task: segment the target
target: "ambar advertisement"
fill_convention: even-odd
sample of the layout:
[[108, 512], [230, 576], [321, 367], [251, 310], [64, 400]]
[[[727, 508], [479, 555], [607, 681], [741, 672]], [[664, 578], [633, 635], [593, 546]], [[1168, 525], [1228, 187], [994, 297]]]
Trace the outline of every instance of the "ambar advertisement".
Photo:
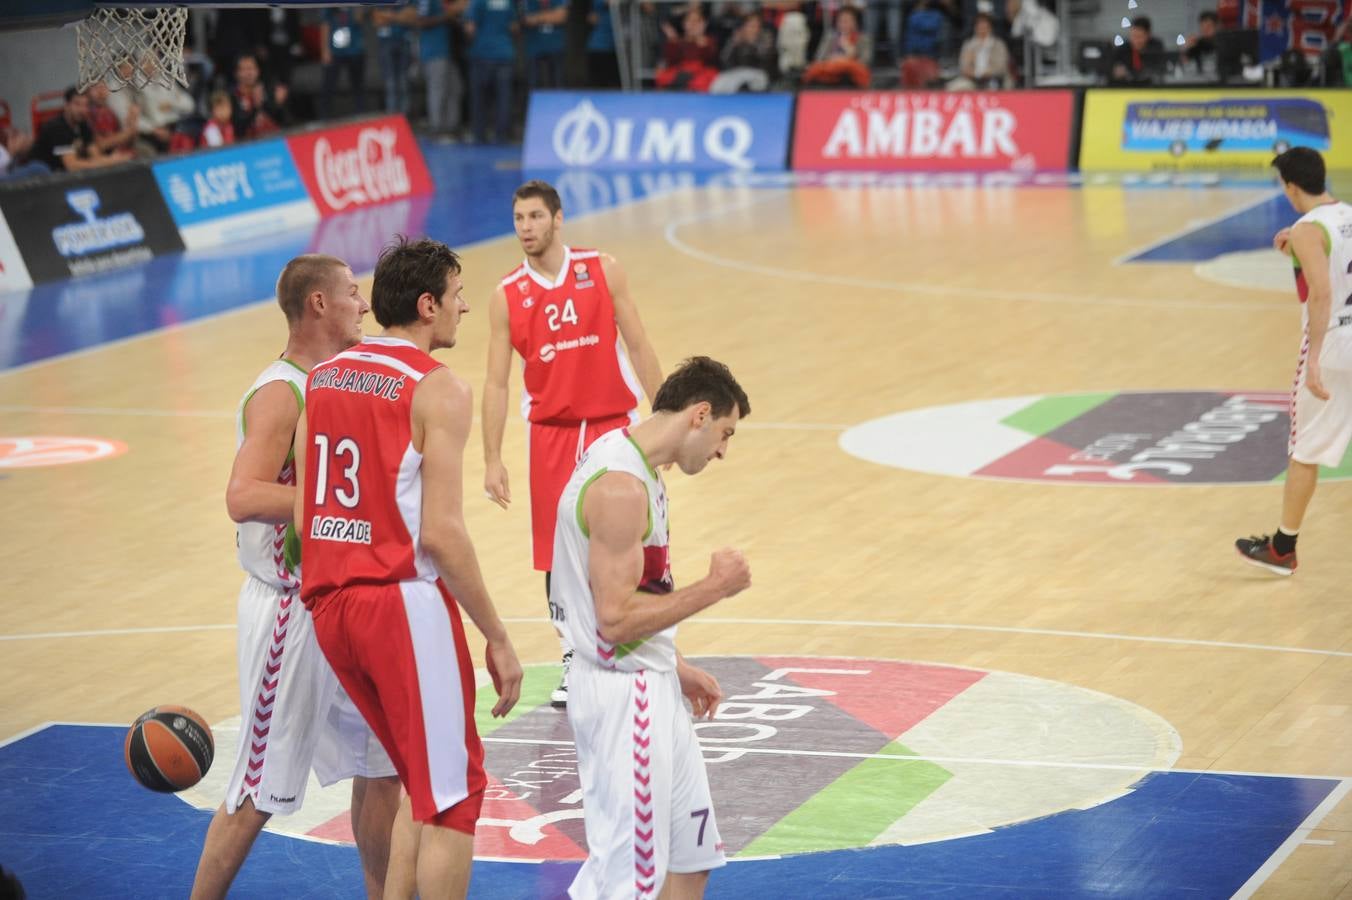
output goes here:
[[1086, 96], [1080, 166], [1085, 171], [1169, 171], [1193, 169], [1266, 169], [1275, 155], [1298, 145], [1321, 151], [1330, 169], [1352, 169], [1352, 92], [1329, 90], [1285, 91], [1092, 91]]

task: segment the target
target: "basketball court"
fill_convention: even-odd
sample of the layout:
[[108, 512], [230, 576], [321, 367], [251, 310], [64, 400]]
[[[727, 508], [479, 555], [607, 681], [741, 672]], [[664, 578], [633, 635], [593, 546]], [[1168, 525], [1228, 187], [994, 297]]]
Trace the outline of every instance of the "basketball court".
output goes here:
[[[718, 720], [698, 725], [731, 864], [710, 879], [710, 897], [1195, 897], [1352, 898], [1352, 608], [1347, 605], [1352, 459], [1325, 473], [1300, 543], [1301, 570], [1282, 580], [1239, 562], [1232, 540], [1276, 525], [1288, 427], [1285, 400], [1301, 335], [1288, 264], [1268, 244], [1295, 217], [1271, 182], [1200, 177], [730, 176], [521, 172], [515, 151], [423, 145], [438, 193], [332, 217], [309, 229], [0, 295], [0, 527], [8, 597], [0, 612], [0, 862], [20, 875], [32, 896], [185, 896], [240, 733], [233, 622], [240, 576], [224, 502], [238, 397], [285, 342], [272, 284], [284, 262], [300, 252], [335, 253], [368, 281], [379, 249], [396, 233], [429, 234], [462, 251], [470, 314], [445, 362], [482, 389], [490, 292], [521, 257], [510, 227], [510, 191], [527, 176], [553, 177], [564, 197], [566, 242], [619, 257], [664, 368], [699, 353], [728, 362], [754, 408], [724, 460], [695, 479], [669, 475], [677, 585], [702, 577], [711, 550], [734, 545], [750, 557], [754, 587], [681, 625], [681, 649], [718, 676], [727, 699]], [[479, 717], [491, 778], [470, 895], [487, 898], [560, 897], [585, 851], [575, 757], [565, 716], [547, 705], [559, 654], [530, 557], [523, 426], [510, 420], [504, 450], [518, 498], [506, 513], [478, 495], [483, 473], [476, 435], [466, 456], [467, 516], [489, 587], [528, 671], [521, 704], [505, 721]], [[237, 880], [232, 896], [360, 897], [362, 883], [342, 789], [311, 788], [303, 813], [271, 823]], [[152, 795], [125, 772], [121, 744], [127, 724], [160, 703], [198, 710], [215, 729], [218, 761], [204, 782], [181, 795]]]

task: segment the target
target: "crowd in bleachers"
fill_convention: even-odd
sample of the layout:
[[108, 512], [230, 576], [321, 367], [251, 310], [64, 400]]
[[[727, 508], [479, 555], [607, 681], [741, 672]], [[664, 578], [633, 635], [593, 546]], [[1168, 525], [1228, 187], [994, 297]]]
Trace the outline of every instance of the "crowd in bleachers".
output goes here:
[[[224, 9], [194, 14], [192, 33], [205, 37], [185, 52], [190, 86], [69, 89], [32, 132], [16, 127], [0, 136], [0, 177], [92, 167], [263, 136], [302, 122], [379, 109], [405, 114], [429, 135], [446, 142], [509, 142], [519, 139], [529, 90], [564, 86], [569, 0], [405, 0], [391, 7], [335, 8], [303, 13], [293, 9]], [[999, 90], [1023, 84], [1024, 45], [1044, 49], [1056, 44], [1059, 26], [1054, 0], [757, 0], [753, 2], [637, 3], [637, 69], [647, 89], [728, 92], [849, 87]], [[1240, 70], [1257, 62], [1257, 33], [1238, 30], [1237, 3], [1219, 0], [1219, 10], [1201, 13], [1195, 32], [1167, 50], [1144, 15], [1133, 19], [1125, 40], [1080, 42], [1081, 63], [1108, 85], [1160, 84], [1180, 76], [1202, 82], [1235, 81]], [[590, 0], [584, 74], [575, 69], [568, 85], [607, 89], [622, 85], [614, 30], [608, 0]], [[1352, 71], [1352, 36], [1345, 21], [1322, 58], [1313, 62], [1293, 51], [1273, 66], [1279, 84], [1345, 83], [1344, 70]]]

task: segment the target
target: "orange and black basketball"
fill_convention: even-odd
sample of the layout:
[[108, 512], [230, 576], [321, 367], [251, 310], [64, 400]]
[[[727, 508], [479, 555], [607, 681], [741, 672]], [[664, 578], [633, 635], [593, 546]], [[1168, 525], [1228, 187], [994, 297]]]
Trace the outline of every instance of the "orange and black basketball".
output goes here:
[[176, 792], [193, 786], [208, 772], [214, 756], [214, 741], [210, 728], [200, 716], [191, 710], [181, 706], [167, 705], [154, 708], [141, 715], [129, 729], [125, 741], [125, 761], [133, 776], [145, 787], [158, 792]]

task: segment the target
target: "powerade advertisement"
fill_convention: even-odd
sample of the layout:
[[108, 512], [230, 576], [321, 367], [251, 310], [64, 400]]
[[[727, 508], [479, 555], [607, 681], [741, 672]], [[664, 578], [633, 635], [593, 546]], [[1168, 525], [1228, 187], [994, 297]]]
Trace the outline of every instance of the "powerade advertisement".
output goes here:
[[1185, 169], [1266, 168], [1275, 155], [1295, 146], [1311, 147], [1323, 153], [1330, 169], [1352, 169], [1352, 92], [1331, 90], [1227, 92], [1171, 91], [1093, 91], [1086, 96], [1080, 165], [1086, 171], [1152, 171]]
[[9, 223], [23, 223], [13, 234], [34, 283], [95, 274], [145, 262], [155, 256], [185, 249], [149, 169], [138, 166], [125, 166], [82, 177], [54, 179], [12, 190], [0, 190], [0, 209]]
[[192, 249], [235, 242], [311, 224], [320, 218], [283, 139], [274, 139], [155, 163], [152, 170], [187, 245]]
[[588, 168], [611, 170], [665, 168], [699, 171], [784, 170], [787, 161], [793, 100], [789, 94], [727, 95], [687, 94], [634, 94], [539, 91], [532, 93], [523, 151], [523, 165], [528, 171]]

